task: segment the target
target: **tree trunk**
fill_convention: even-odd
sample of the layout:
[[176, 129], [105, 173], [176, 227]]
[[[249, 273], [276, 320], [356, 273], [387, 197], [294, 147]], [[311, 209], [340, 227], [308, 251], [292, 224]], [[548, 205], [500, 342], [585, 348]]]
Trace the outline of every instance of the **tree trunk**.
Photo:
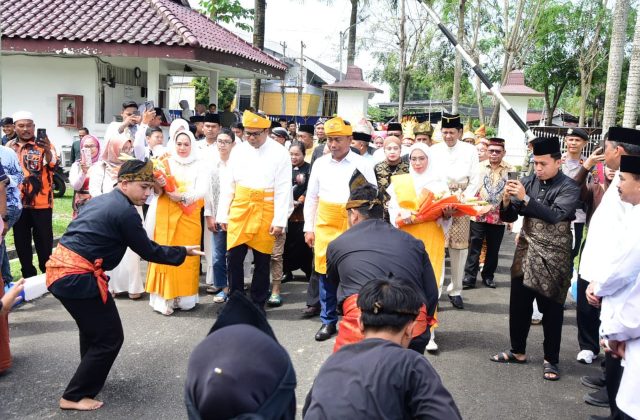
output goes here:
[[356, 36], [357, 22], [358, 4], [358, 0], [351, 0], [351, 8], [350, 23], [348, 43], [347, 66], [354, 65], [355, 58], [356, 52]]
[[[456, 51], [453, 88], [452, 108], [451, 112], [457, 115], [459, 104], [461, 87], [462, 71], [462, 55]], [[457, 37], [458, 43], [462, 46], [464, 46], [464, 38], [465, 6], [466, 0], [459, 0], [458, 25]]]
[[603, 133], [607, 133], [610, 127], [615, 125], [616, 121], [616, 116], [624, 56], [624, 50], [626, 39], [626, 33], [629, 4], [629, 0], [616, 0], [616, 2], [613, 14], [612, 30], [607, 77], [607, 81], [605, 93], [605, 102], [604, 106], [602, 127]]
[[485, 120], [483, 103], [482, 90], [482, 84], [480, 78], [477, 76], [475, 76], [475, 82], [476, 98], [478, 109], [478, 117], [480, 124], [485, 124]]
[[[255, 0], [253, 43], [253, 45], [263, 51], [264, 45], [265, 23], [266, 0]], [[257, 111], [260, 106], [261, 79], [254, 79], [252, 83], [251, 98], [251, 105]]]
[[406, 87], [406, 52], [407, 48], [406, 44], [405, 21], [405, 0], [401, 0], [400, 5], [399, 39], [400, 56], [399, 63], [399, 82], [398, 115], [397, 115], [399, 123], [402, 118]]
[[591, 89], [593, 74], [593, 70], [589, 71], [585, 70], [584, 68], [580, 67], [580, 80], [581, 86], [580, 90], [579, 109], [580, 109], [578, 127], [584, 127], [586, 122], [586, 111], [588, 99]]
[[627, 84], [623, 122], [623, 126], [629, 128], [635, 128], [637, 122], [638, 108], [640, 104], [640, 13], [636, 18], [635, 32], [631, 57], [630, 62], [629, 74]]

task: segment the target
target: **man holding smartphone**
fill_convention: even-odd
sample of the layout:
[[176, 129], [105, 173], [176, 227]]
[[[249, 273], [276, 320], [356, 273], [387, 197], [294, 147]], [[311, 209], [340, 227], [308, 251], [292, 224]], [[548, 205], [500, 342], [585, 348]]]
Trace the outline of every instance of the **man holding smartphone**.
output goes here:
[[110, 123], [106, 130], [104, 138], [105, 144], [112, 138], [114, 138], [124, 133], [133, 143], [135, 140], [135, 136], [139, 125], [142, 119], [138, 108], [138, 104], [134, 101], [127, 101], [122, 104], [122, 111], [120, 115], [123, 121], [114, 121]]
[[527, 361], [526, 344], [531, 322], [534, 298], [544, 315], [542, 322], [544, 337], [544, 353], [543, 376], [545, 380], [556, 381], [561, 377], [558, 367], [563, 318], [564, 304], [569, 286], [572, 270], [572, 237], [570, 224], [574, 217], [580, 193], [577, 183], [561, 172], [561, 158], [559, 138], [553, 137], [533, 139], [533, 149], [535, 174], [507, 182], [500, 209], [500, 218], [506, 222], [515, 222], [519, 214], [524, 216], [522, 231], [517, 244], [511, 271], [511, 285], [509, 322], [511, 349], [494, 355], [490, 360], [500, 363], [523, 363]]
[[32, 238], [36, 249], [40, 271], [45, 273], [45, 265], [51, 254], [53, 243], [52, 218], [53, 198], [53, 174], [57, 161], [56, 155], [52, 150], [52, 145], [47, 136], [45, 129], [38, 129], [38, 137], [35, 136], [34, 116], [28, 111], [19, 111], [13, 115], [17, 136], [17, 141], [8, 143], [17, 153], [24, 177], [21, 186], [21, 196], [23, 209], [20, 217], [13, 227], [16, 251], [20, 260], [22, 276], [26, 278], [37, 275], [37, 271], [33, 264]]

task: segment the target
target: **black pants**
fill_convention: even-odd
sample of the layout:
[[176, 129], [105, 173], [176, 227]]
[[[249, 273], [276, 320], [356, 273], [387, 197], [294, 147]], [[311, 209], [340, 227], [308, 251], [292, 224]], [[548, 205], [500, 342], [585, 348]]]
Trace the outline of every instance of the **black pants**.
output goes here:
[[510, 314], [509, 323], [512, 352], [520, 354], [526, 354], [526, 344], [531, 322], [531, 318], [533, 310], [533, 300], [536, 299], [539, 310], [544, 314], [542, 321], [544, 340], [543, 344], [544, 352], [544, 359], [548, 362], [555, 364], [559, 363], [559, 357], [564, 310], [564, 306], [524, 286], [522, 277], [512, 278], [511, 284], [510, 303]]
[[583, 235], [585, 223], [574, 223], [574, 243], [572, 251], [572, 262], [579, 253], [580, 253], [581, 249]]
[[600, 309], [593, 306], [588, 303], [585, 293], [589, 283], [579, 276], [577, 282], [577, 308], [576, 315], [578, 331], [578, 339], [580, 350], [589, 350], [596, 354], [600, 352], [599, 338], [600, 314]]
[[122, 325], [116, 306], [109, 293], [106, 304], [98, 297], [86, 299], [70, 299], [57, 297], [76, 322], [78, 326], [80, 335], [80, 363], [74, 375], [68, 385], [63, 395], [66, 400], [77, 402], [84, 398], [95, 398], [104, 385], [110, 370], [119, 352], [124, 340]]
[[413, 350], [421, 354], [424, 354], [427, 345], [431, 337], [430, 328], [426, 328], [428, 329], [422, 334], [416, 337], [412, 338], [408, 347], [411, 350]]
[[[251, 287], [251, 298], [254, 304], [260, 308], [263, 308], [269, 296], [270, 277], [270, 264], [271, 254], [261, 253], [252, 248], [254, 259], [254, 270]], [[244, 294], [244, 260], [248, 251], [248, 246], [244, 244], [229, 249], [227, 254], [228, 262], [228, 278], [231, 294], [236, 290]]]
[[481, 273], [482, 279], [493, 279], [495, 271], [498, 265], [498, 256], [500, 247], [504, 234], [505, 226], [471, 221], [470, 224], [470, 243], [465, 268], [464, 279], [468, 282], [475, 283], [479, 267], [479, 259], [483, 243], [486, 238], [487, 249], [484, 266]]
[[45, 265], [52, 253], [53, 242], [52, 219], [52, 209], [34, 209], [24, 208], [20, 217], [13, 227], [15, 246], [21, 266], [21, 271], [24, 278], [35, 276], [37, 272], [33, 264], [32, 238], [37, 253], [40, 272], [45, 273]]
[[612, 420], [623, 420], [628, 417], [618, 409], [615, 401], [620, 385], [624, 369], [621, 365], [621, 359], [612, 357], [610, 353], [606, 353], [605, 358], [605, 381], [609, 402]]
[[311, 306], [320, 307], [319, 274], [315, 270], [315, 266], [312, 258], [312, 271], [309, 280], [307, 288], [307, 292], [306, 305]]

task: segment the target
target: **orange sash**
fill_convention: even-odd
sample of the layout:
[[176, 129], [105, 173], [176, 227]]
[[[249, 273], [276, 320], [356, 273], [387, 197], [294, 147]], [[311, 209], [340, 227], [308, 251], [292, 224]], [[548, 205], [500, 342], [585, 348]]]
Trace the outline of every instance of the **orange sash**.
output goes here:
[[97, 259], [92, 263], [80, 255], [60, 244], [58, 244], [50, 258], [46, 264], [46, 286], [49, 287], [58, 280], [68, 275], [92, 273], [95, 277], [102, 301], [106, 303], [108, 296], [108, 278], [102, 267], [103, 258]]
[[[342, 306], [343, 312], [343, 316], [339, 324], [338, 334], [334, 346], [333, 353], [337, 352], [342, 346], [356, 343], [364, 339], [358, 323], [361, 313], [357, 305], [357, 301], [358, 293], [350, 296], [344, 301]], [[413, 338], [417, 337], [425, 332], [431, 325], [435, 324], [435, 319], [427, 315], [426, 306], [423, 304], [416, 319], [417, 323], [413, 332]]]

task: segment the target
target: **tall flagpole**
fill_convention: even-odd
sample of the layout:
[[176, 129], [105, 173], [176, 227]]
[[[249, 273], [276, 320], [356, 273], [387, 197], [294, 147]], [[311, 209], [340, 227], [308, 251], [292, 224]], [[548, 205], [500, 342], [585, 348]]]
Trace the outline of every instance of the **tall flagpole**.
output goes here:
[[439, 17], [431, 7], [424, 0], [418, 0], [425, 8], [431, 18], [449, 41], [461, 55], [466, 62], [470, 65], [475, 73], [483, 83], [492, 93], [498, 100], [501, 105], [506, 109], [508, 114], [525, 134], [528, 139], [530, 140], [536, 137], [532, 131], [513, 109], [511, 105], [500, 92], [498, 87], [494, 86], [480, 67], [458, 42], [453, 34], [444, 26]]

